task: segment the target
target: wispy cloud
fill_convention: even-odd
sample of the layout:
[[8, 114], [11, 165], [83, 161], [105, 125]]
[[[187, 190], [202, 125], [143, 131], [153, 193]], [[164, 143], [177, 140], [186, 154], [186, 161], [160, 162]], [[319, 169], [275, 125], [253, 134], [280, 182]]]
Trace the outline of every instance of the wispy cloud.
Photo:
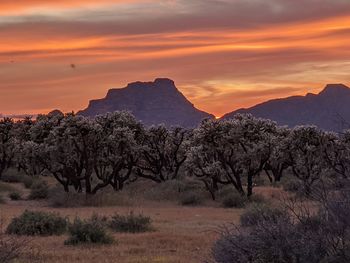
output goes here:
[[[280, 0], [175, 0], [171, 1], [139, 0], [119, 1], [113, 0], [55, 1], [33, 0], [12, 1], [2, 0], [0, 6], [0, 112], [34, 112], [54, 108], [66, 110], [77, 110], [83, 108], [89, 99], [103, 96], [108, 88], [125, 86], [128, 81], [152, 79], [161, 76], [173, 77], [181, 90], [201, 108], [219, 115], [239, 107], [249, 106], [270, 98], [299, 94], [319, 89], [326, 83], [332, 81], [350, 83], [348, 74], [350, 57], [348, 46], [350, 38], [350, 2], [343, 0], [302, 0], [298, 1]], [[69, 67], [71, 63], [77, 64], [76, 70]]]

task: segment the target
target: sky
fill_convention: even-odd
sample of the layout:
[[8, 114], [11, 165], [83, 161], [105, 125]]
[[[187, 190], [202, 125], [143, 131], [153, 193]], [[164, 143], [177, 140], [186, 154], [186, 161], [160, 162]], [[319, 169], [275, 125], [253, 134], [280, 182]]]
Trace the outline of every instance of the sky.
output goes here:
[[218, 116], [242, 107], [249, 107], [269, 99], [320, 92], [327, 83], [343, 83], [350, 86], [350, 0], [118, 0], [0, 0], [0, 114], [46, 113], [55, 108], [67, 112], [86, 108], [89, 100], [104, 97], [109, 89], [125, 87], [129, 82], [154, 80], [159, 77], [167, 77], [174, 80], [179, 90], [198, 108]]

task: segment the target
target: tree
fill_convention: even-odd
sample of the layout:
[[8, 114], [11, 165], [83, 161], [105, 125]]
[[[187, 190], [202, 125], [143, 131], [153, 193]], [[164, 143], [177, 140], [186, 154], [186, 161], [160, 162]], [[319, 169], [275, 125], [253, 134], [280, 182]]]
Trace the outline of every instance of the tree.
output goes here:
[[344, 179], [350, 178], [350, 130], [347, 130], [339, 135], [331, 133], [328, 134], [324, 149], [325, 159], [330, 168], [338, 174]]
[[286, 141], [286, 149], [288, 149], [288, 161], [294, 176], [298, 178], [303, 184], [303, 190], [307, 197], [310, 195], [312, 190], [312, 186], [317, 182], [321, 180], [323, 176], [328, 175], [329, 167], [325, 159], [324, 151], [326, 144], [327, 133], [318, 129], [316, 126], [301, 126], [293, 129]]
[[5, 170], [9, 168], [12, 162], [14, 155], [15, 138], [14, 129], [15, 124], [12, 118], [4, 118], [0, 120], [0, 178]]
[[145, 131], [145, 134], [142, 146], [140, 159], [137, 164], [137, 175], [140, 177], [152, 180], [159, 183], [169, 180], [177, 179], [179, 176], [179, 172], [187, 157], [187, 148], [188, 144], [187, 141], [190, 135], [190, 134], [186, 129], [178, 127], [179, 128], [168, 129], [163, 125], [151, 127]]
[[34, 136], [38, 141], [38, 145], [32, 144], [38, 149], [37, 156], [38, 160], [48, 173], [54, 176], [59, 183], [62, 184], [66, 192], [70, 191], [68, 186], [73, 185], [76, 191], [80, 192], [84, 190], [88, 194], [92, 193], [92, 177], [94, 165], [98, 151], [102, 130], [100, 126], [89, 119], [72, 114], [68, 114], [62, 117], [58, 115], [51, 117], [42, 117], [33, 127], [34, 132], [38, 131], [41, 127], [47, 128], [45, 132], [40, 132], [38, 137], [36, 132]]
[[247, 196], [252, 195], [254, 178], [262, 171], [270, 157], [273, 147], [273, 136], [276, 132], [276, 124], [270, 121], [255, 118], [250, 115], [242, 115], [238, 114], [232, 120], [205, 120], [201, 124], [194, 132], [193, 142], [190, 151], [188, 164], [189, 172], [203, 181], [206, 187], [211, 194], [213, 199], [215, 199], [215, 193], [218, 189], [218, 184], [230, 184], [239, 192], [243, 195], [245, 194], [242, 182], [243, 178], [247, 180]]
[[288, 145], [286, 142], [290, 132], [290, 129], [283, 127], [278, 127], [276, 133], [272, 135], [272, 142], [273, 148], [270, 156], [264, 167], [264, 171], [265, 171], [270, 181], [271, 182], [276, 181], [274, 182], [279, 182], [282, 177], [284, 172], [289, 168], [288, 157]]
[[97, 156], [96, 160], [94, 162], [94, 170], [97, 177], [100, 181], [91, 192], [94, 193], [108, 185], [112, 186], [114, 190], [118, 191], [123, 189], [125, 183], [131, 180], [135, 180], [135, 178], [131, 179], [134, 169], [139, 157], [139, 153], [141, 149], [140, 143], [144, 133], [142, 125], [130, 114], [127, 112], [116, 112], [96, 117], [96, 123], [102, 128], [103, 132], [100, 138]]

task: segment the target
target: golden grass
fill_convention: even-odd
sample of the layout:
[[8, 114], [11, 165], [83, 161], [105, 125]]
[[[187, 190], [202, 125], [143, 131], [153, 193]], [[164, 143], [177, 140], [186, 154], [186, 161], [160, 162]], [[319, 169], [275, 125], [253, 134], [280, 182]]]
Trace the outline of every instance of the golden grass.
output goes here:
[[[68, 216], [71, 220], [78, 216], [82, 218], [88, 218], [94, 213], [101, 215], [110, 216], [115, 213], [124, 214], [134, 211], [151, 217], [155, 231], [146, 233], [134, 234], [113, 234], [116, 241], [113, 245], [95, 246], [65, 246], [63, 241], [67, 239], [67, 235], [47, 237], [32, 237], [30, 248], [25, 252], [18, 262], [48, 262], [52, 263], [65, 262], [92, 262], [145, 263], [199, 263], [209, 259], [211, 248], [218, 236], [217, 230], [226, 224], [238, 223], [242, 209], [229, 209], [221, 208], [219, 203], [207, 202], [206, 206], [194, 207], [186, 207], [178, 205], [178, 202], [160, 202], [136, 198], [128, 206], [98, 207], [60, 208], [49, 207], [47, 201], [9, 201], [5, 204], [0, 204], [0, 215], [6, 226], [12, 218], [22, 213], [25, 209], [56, 212], [63, 216]], [[265, 187], [258, 187], [254, 190], [269, 199], [274, 199], [281, 195], [281, 190], [277, 188]]]
[[[145, 204], [141, 207], [136, 205], [132, 207], [109, 207], [95, 208], [91, 207], [75, 208], [62, 208], [56, 209], [45, 206], [45, 203], [29, 201], [0, 205], [0, 215], [7, 224], [15, 216], [19, 215], [26, 209], [57, 212], [72, 219], [76, 216], [83, 218], [90, 217], [94, 212], [103, 215], [112, 215], [116, 212], [123, 214], [132, 210], [151, 217], [156, 231], [148, 233], [134, 234], [114, 234], [117, 243], [106, 246], [84, 246], [70, 247], [63, 244], [67, 236], [39, 237], [34, 237], [31, 243], [32, 249], [36, 254], [34, 258], [40, 262], [134, 262], [180, 262], [202, 262], [209, 257], [211, 247], [217, 236], [216, 230], [222, 225], [238, 221], [241, 210], [210, 207], [183, 207], [169, 204], [155, 203]], [[33, 258], [33, 252], [30, 256], [26, 254], [22, 257], [20, 262], [27, 262]]]

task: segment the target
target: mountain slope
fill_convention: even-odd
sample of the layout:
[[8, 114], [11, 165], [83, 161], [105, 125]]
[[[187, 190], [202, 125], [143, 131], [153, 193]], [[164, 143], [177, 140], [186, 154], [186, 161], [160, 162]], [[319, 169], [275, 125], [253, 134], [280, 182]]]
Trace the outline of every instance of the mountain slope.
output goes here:
[[236, 113], [250, 113], [257, 117], [266, 118], [275, 121], [280, 125], [288, 125], [289, 127], [293, 127], [297, 125], [315, 125], [323, 129], [331, 131], [340, 131], [346, 128], [350, 128], [350, 88], [342, 84], [329, 84], [318, 94], [308, 94], [305, 96], [296, 96], [280, 99], [271, 100], [246, 109], [242, 109], [226, 114], [221, 118], [226, 119], [233, 117]]
[[136, 82], [128, 84], [125, 88], [109, 90], [105, 98], [91, 101], [86, 109], [77, 113], [81, 115], [91, 117], [101, 114], [122, 110], [130, 111], [137, 119], [142, 121], [145, 125], [160, 124], [162, 123], [168, 126], [180, 125], [186, 127], [195, 127], [203, 118], [213, 118], [214, 116], [205, 112], [196, 109], [176, 87], [173, 81], [169, 79], [159, 79], [152, 82]]

